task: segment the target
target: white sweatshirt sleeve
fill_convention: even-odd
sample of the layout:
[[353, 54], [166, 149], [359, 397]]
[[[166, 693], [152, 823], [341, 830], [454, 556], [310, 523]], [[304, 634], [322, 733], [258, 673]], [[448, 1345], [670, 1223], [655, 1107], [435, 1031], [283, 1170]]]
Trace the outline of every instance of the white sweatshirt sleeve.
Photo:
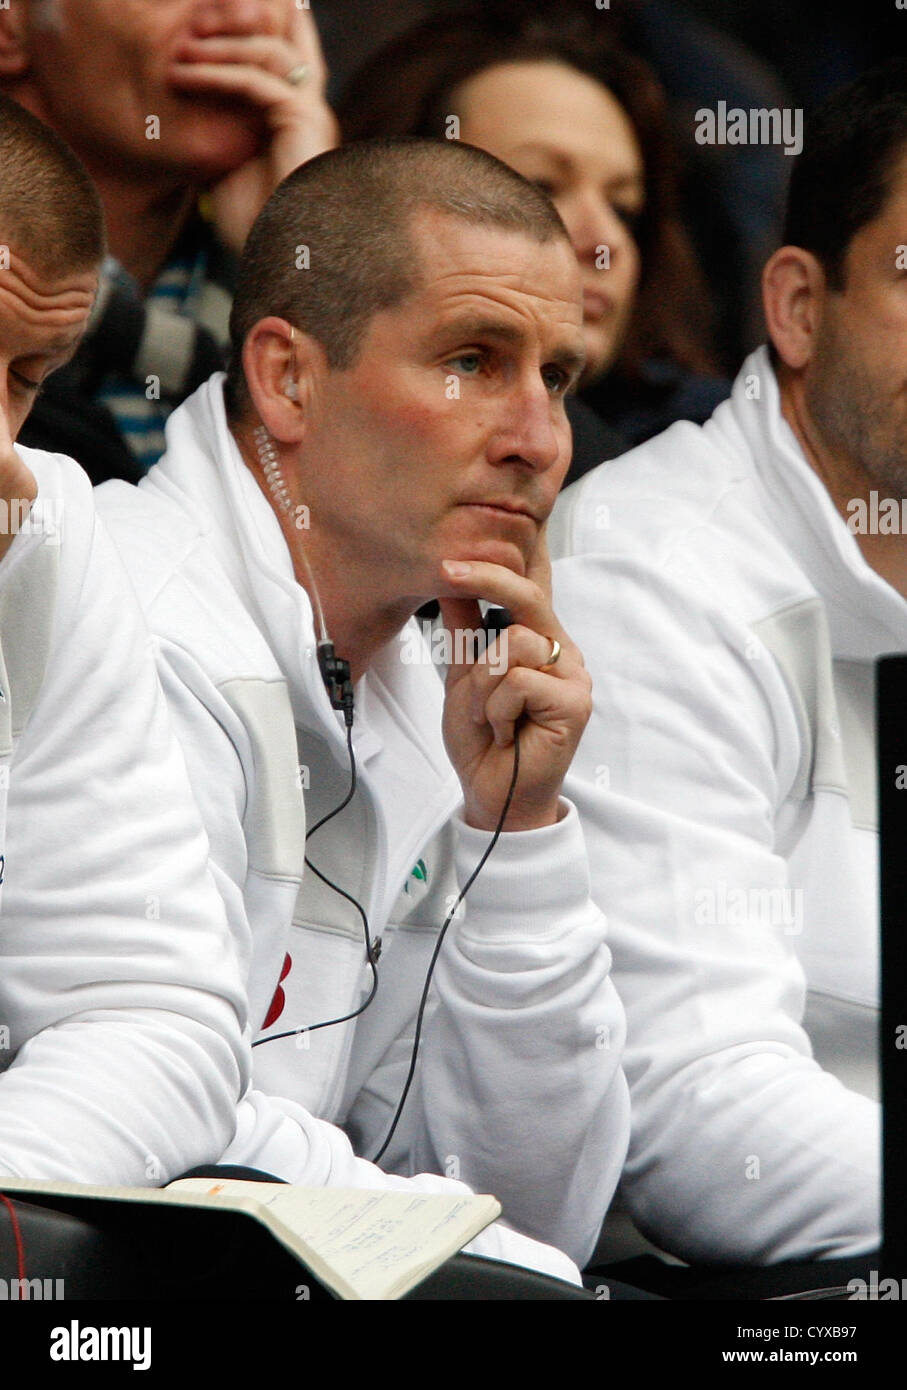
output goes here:
[[[605, 920], [591, 899], [586, 847], [575, 809], [552, 827], [502, 835], [472, 887], [440, 953], [435, 974], [437, 1001], [425, 1030], [420, 1091], [425, 1136], [432, 1152], [422, 1160], [447, 1171], [454, 1160], [457, 1172], [475, 1189], [497, 1194], [508, 1222], [567, 1251], [582, 1266], [591, 1255], [621, 1170], [629, 1138], [629, 1098], [620, 1062], [625, 1034], [624, 1014], [611, 980]], [[457, 877], [464, 885], [488, 846], [488, 834], [457, 824]]]
[[[355, 1154], [349, 1139], [340, 1128], [313, 1116], [291, 1100], [270, 1097], [257, 1090], [248, 1093], [240, 1107], [237, 1134], [222, 1162], [256, 1167], [288, 1181], [311, 1186], [333, 1186], [435, 1193], [468, 1192], [472, 1189], [462, 1182], [428, 1172], [404, 1176], [388, 1172]], [[561, 1250], [509, 1228], [501, 1219], [488, 1226], [465, 1248], [465, 1252], [511, 1263], [576, 1284], [581, 1282], [578, 1268]]]
[[[0, 1053], [0, 1172], [17, 1176], [114, 1184], [160, 1184], [199, 1162], [213, 1161], [234, 1133], [236, 1102], [249, 1074], [240, 1018], [243, 997], [221, 903], [207, 872], [207, 845], [160, 691], [143, 621], [124, 571], [94, 511], [88, 479], [69, 461], [30, 454], [42, 500], [56, 488], [62, 500], [62, 544], [56, 557], [47, 553], [48, 540], [32, 546], [8, 576], [18, 586], [0, 640], [10, 651], [13, 625], [27, 624], [50, 603], [52, 615], [42, 669], [31, 672], [33, 702], [10, 763], [0, 928], [0, 1035], [9, 1046]], [[13, 726], [26, 681], [11, 688]]]
[[555, 598], [565, 622], [579, 636], [594, 683], [595, 710], [567, 783], [587, 834], [596, 901], [609, 913], [616, 982], [628, 1015], [626, 1066], [633, 1105], [633, 1133], [622, 1189], [640, 1228], [661, 1246], [687, 1259], [760, 1262], [867, 1252], [879, 1239], [879, 1108], [818, 1067], [803, 1028], [805, 981], [792, 934], [757, 905], [740, 919], [713, 909], [723, 890], [785, 888], [788, 867], [775, 848], [775, 817], [796, 767], [781, 767], [799, 737], [782, 699], [768, 685], [781, 680], [770, 658], [748, 659], [747, 632], [691, 601], [683, 585], [630, 558], [583, 556], [555, 564]]

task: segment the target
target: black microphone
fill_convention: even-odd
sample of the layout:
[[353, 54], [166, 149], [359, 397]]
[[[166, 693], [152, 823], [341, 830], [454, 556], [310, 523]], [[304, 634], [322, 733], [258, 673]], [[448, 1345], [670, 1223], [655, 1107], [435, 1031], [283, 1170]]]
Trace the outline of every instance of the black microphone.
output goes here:
[[333, 644], [330, 640], [323, 639], [317, 643], [318, 665], [332, 708], [343, 711], [347, 727], [351, 726], [353, 718], [353, 688], [349, 662], [336, 656]]
[[514, 621], [513, 616], [506, 607], [498, 606], [490, 606], [485, 613], [484, 622], [484, 627], [487, 634], [497, 634], [512, 625]]

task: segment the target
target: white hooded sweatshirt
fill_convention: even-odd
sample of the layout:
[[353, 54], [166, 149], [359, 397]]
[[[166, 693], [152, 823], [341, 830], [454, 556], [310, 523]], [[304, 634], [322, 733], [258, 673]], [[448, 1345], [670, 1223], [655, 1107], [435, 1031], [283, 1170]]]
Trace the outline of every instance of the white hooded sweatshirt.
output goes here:
[[[243, 461], [225, 420], [221, 376], [214, 377], [173, 414], [167, 428], [167, 454], [137, 490], [110, 483], [97, 494], [160, 641], [161, 675], [190, 769], [245, 972], [253, 1027], [266, 1035], [340, 1017], [358, 1007], [370, 982], [359, 915], [336, 893], [303, 871], [304, 807], [310, 825], [342, 801], [351, 778], [342, 718], [332, 710], [318, 672], [312, 612], [274, 513]], [[629, 1124], [626, 1088], [620, 1066], [624, 1016], [612, 985], [604, 919], [589, 897], [588, 861], [573, 808], [556, 827], [503, 835], [448, 932], [438, 963], [414, 1086], [385, 1165], [427, 1191], [443, 1186], [442, 1174], [498, 1196], [508, 1222], [583, 1262], [591, 1252], [624, 1159]], [[296, 1183], [399, 1186], [400, 1182], [353, 1154], [376, 1154], [400, 1096], [410, 1058], [415, 1012], [439, 926], [491, 838], [459, 821], [460, 788], [440, 738], [443, 688], [414, 623], [376, 657], [357, 687], [354, 738], [360, 787], [352, 804], [308, 844], [311, 861], [367, 911], [372, 936], [383, 938], [378, 996], [358, 1020], [255, 1048], [255, 1090], [240, 1107], [237, 1137], [224, 1160], [248, 1163]], [[564, 1257], [539, 1253], [495, 1226], [473, 1248], [566, 1274]]]
[[244, 997], [222, 903], [208, 873], [208, 846], [156, 675], [147, 629], [113, 545], [95, 515], [90, 481], [72, 460], [23, 448], [19, 451], [37, 480], [40, 495], [0, 565], [0, 1162], [0, 1173], [17, 1177], [123, 1185], [160, 1185], [199, 1163], [215, 1161], [234, 1132], [237, 1101], [249, 1079]]
[[875, 657], [907, 648], [907, 602], [870, 567], [781, 414], [777, 384], [765, 349], [747, 359], [728, 400], [703, 427], [682, 422], [618, 460], [595, 470], [560, 498], [553, 525], [553, 553], [572, 556], [555, 563], [555, 604], [581, 645], [593, 677], [595, 709], [566, 784], [584, 822], [597, 901], [608, 904], [615, 977], [628, 1017], [627, 1071], [633, 1105], [633, 1136], [621, 1190], [641, 1230], [665, 1249], [693, 1260], [765, 1262], [866, 1252], [879, 1240], [879, 1121], [876, 1088], [878, 882], [873, 690]]

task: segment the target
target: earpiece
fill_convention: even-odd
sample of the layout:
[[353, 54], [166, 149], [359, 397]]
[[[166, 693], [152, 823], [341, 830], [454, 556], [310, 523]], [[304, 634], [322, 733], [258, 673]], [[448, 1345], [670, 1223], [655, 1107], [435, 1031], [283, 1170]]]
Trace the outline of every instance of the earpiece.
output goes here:
[[285, 376], [283, 387], [285, 396], [292, 400], [297, 400], [299, 396], [299, 389], [295, 377], [297, 371], [295, 341], [295, 329], [291, 324], [290, 329], [290, 342], [291, 364], [290, 372]]
[[253, 435], [260, 462], [265, 479], [273, 498], [282, 511], [289, 513], [292, 509], [292, 503], [281, 471], [272, 436], [263, 423], [255, 428]]
[[[354, 705], [353, 688], [349, 663], [335, 654], [334, 647], [328, 636], [313, 574], [305, 550], [299, 552], [308, 574], [313, 600], [318, 617], [321, 635], [317, 644], [318, 660], [321, 676], [333, 708], [342, 711], [348, 728], [352, 726]], [[281, 470], [273, 438], [263, 422], [254, 429], [253, 435], [261, 467], [269, 490], [277, 506], [285, 513], [290, 514], [293, 510], [292, 501]], [[292, 397], [297, 393], [296, 383], [289, 378], [284, 384], [286, 393]]]

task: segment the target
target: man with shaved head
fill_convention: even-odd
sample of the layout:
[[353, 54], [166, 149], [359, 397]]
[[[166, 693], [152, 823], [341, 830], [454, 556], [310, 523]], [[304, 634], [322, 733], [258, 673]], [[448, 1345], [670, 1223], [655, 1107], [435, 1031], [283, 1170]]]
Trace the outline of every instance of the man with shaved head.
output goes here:
[[[560, 788], [590, 707], [582, 657], [552, 610], [543, 527], [571, 457], [564, 401], [584, 366], [579, 270], [563, 224], [545, 196], [492, 157], [458, 142], [374, 141], [334, 150], [299, 167], [271, 196], [247, 242], [234, 301], [230, 374], [214, 377], [170, 417], [167, 456], [136, 489], [110, 482], [97, 494], [159, 641], [160, 667], [244, 964], [255, 1039], [255, 1092], [243, 1106], [229, 1158], [301, 1183], [377, 1186], [461, 1182], [496, 1195], [510, 1224], [584, 1262], [590, 1254], [622, 1164], [629, 1117], [620, 1063], [623, 1015], [610, 981], [605, 917], [589, 901], [589, 868], [577, 819]], [[441, 599], [450, 667], [443, 684], [414, 613], [428, 600]], [[479, 601], [507, 607], [515, 623], [486, 646]], [[545, 1260], [494, 1233], [488, 1252], [534, 1264]]]
[[[0, 249], [0, 343], [8, 368], [0, 441], [6, 498], [34, 498], [35, 480], [11, 446], [25, 422], [46, 377], [72, 357], [84, 335], [95, 299], [104, 243], [103, 221], [95, 189], [85, 172], [60, 141], [14, 103], [4, 98], [0, 104], [0, 155], [3, 240]], [[0, 543], [4, 553], [12, 538], [8, 528]]]
[[15, 439], [47, 377], [73, 356], [90, 319], [104, 247], [102, 214], [90, 179], [66, 146], [29, 113], [0, 96], [0, 1176], [139, 1185], [165, 1182], [195, 1163], [215, 1160], [235, 1130], [235, 1104], [247, 1070], [239, 1016], [242, 1005], [222, 907], [207, 869], [207, 845], [157, 683], [146, 630], [108, 536], [95, 516], [90, 481], [71, 459], [17, 447]]

